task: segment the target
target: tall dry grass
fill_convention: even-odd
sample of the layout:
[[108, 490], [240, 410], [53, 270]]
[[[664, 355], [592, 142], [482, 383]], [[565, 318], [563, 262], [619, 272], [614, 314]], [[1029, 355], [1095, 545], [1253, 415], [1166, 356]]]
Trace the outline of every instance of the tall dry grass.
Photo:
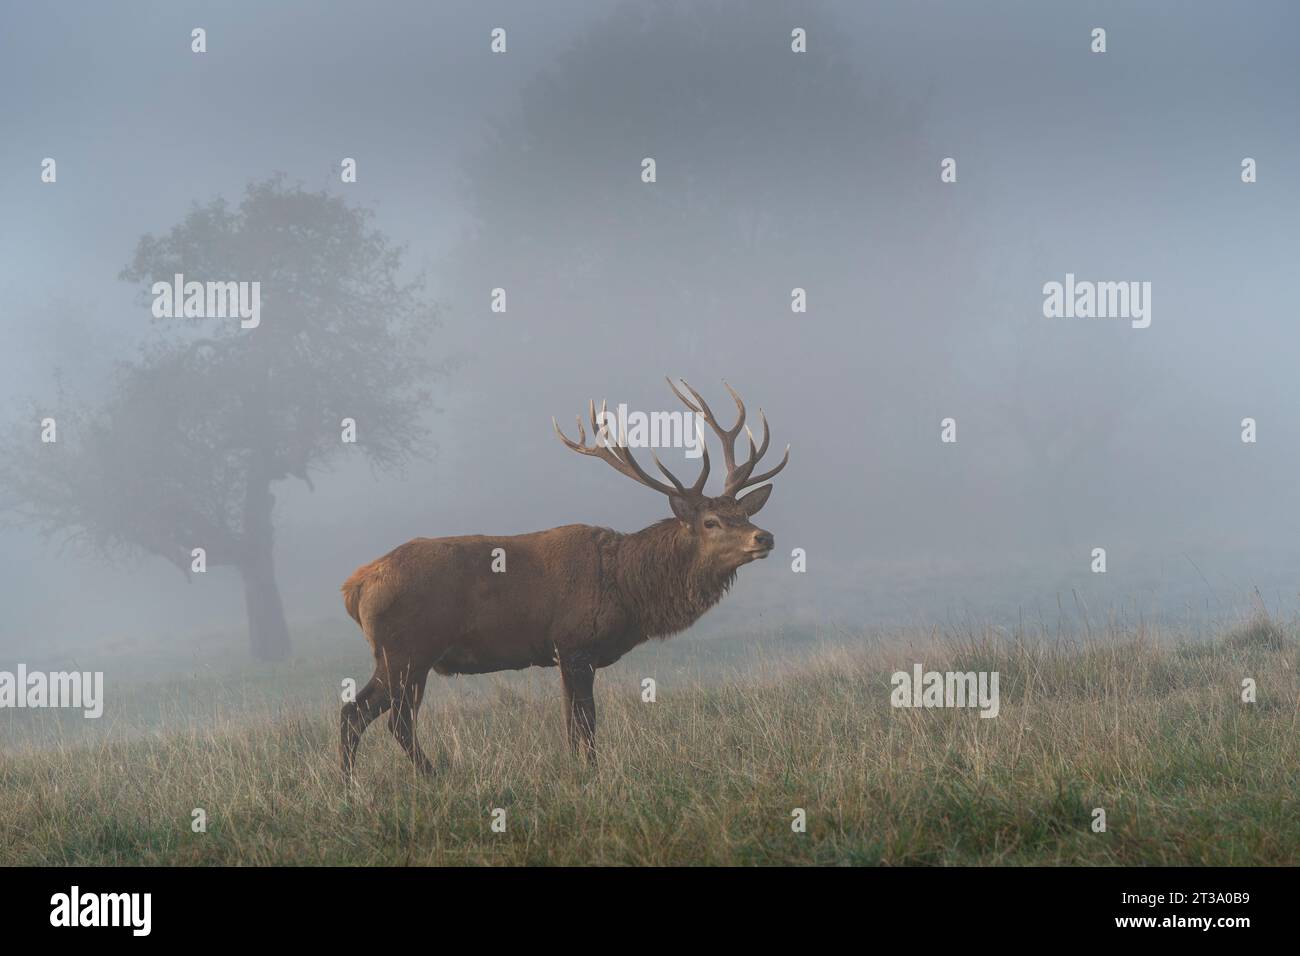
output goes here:
[[[558, 684], [549, 671], [451, 693], [434, 677], [418, 733], [441, 770], [432, 780], [419, 779], [380, 721], [363, 739], [355, 787], [341, 786], [336, 767], [337, 703], [327, 691], [312, 704], [273, 683], [249, 715], [234, 707], [120, 738], [24, 747], [0, 759], [0, 864], [1300, 864], [1300, 652], [1293, 637], [1271, 622], [1252, 621], [1212, 643], [1163, 643], [1141, 633], [1071, 644], [980, 636], [902, 645], [821, 649], [795, 668], [776, 660], [708, 681], [662, 668], [656, 703], [642, 703], [636, 663], [600, 674], [598, 688], [600, 763], [594, 771], [571, 757], [564, 746]], [[892, 709], [890, 673], [919, 661], [929, 670], [999, 671], [1001, 715], [983, 720], [975, 710]], [[219, 684], [207, 690], [216, 701], [248, 690]], [[1241, 702], [1241, 681], [1258, 683], [1258, 702]], [[191, 832], [193, 809], [206, 810], [207, 833]], [[790, 829], [794, 809], [806, 810], [807, 832]], [[506, 832], [489, 828], [495, 808], [505, 809]], [[1106, 810], [1106, 832], [1093, 831], [1094, 808]]]

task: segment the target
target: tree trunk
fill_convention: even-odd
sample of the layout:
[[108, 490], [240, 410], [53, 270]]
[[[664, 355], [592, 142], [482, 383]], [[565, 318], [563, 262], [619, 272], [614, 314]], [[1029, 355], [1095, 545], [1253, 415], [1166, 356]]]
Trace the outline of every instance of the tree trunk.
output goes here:
[[274, 497], [270, 492], [269, 483], [251, 481], [246, 498], [243, 541], [244, 555], [239, 566], [243, 580], [247, 611], [251, 655], [254, 659], [264, 661], [280, 661], [290, 656], [290, 639], [275, 574], [273, 554], [273, 531], [271, 516]]

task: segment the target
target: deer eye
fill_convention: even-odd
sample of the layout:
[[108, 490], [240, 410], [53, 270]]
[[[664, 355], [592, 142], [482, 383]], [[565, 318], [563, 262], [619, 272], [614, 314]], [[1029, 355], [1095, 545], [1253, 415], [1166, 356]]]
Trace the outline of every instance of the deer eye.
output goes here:
[[704, 527], [707, 529], [716, 529], [720, 527], [720, 523], [715, 519], [709, 518], [704, 520]]

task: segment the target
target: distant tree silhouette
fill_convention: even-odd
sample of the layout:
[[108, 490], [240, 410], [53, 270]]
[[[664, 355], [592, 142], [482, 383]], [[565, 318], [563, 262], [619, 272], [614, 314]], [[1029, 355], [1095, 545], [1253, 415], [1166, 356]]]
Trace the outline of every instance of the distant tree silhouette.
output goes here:
[[[324, 192], [310, 193], [277, 177], [250, 184], [237, 208], [219, 199], [191, 210], [166, 236], [144, 236], [120, 278], [143, 284], [147, 302], [154, 281], [170, 282], [176, 272], [196, 281], [260, 281], [261, 323], [244, 330], [238, 318], [161, 318], [136, 359], [117, 363], [106, 396], [87, 402], [59, 382], [56, 400], [32, 404], [33, 414], [13, 424], [0, 470], [0, 501], [18, 520], [104, 556], [133, 551], [160, 556], [190, 574], [193, 548], [205, 548], [208, 566], [233, 566], [241, 575], [246, 599], [251, 653], [260, 660], [284, 659], [291, 649], [273, 561], [275, 483], [294, 477], [307, 483], [347, 452], [364, 454], [375, 469], [398, 468], [419, 451], [428, 433], [422, 415], [430, 401], [429, 383], [442, 368], [428, 358], [427, 339], [437, 317], [420, 281], [400, 278], [402, 250], [369, 225], [370, 214]], [[58, 443], [42, 444], [36, 432], [41, 414], [57, 419]], [[340, 440], [342, 418], [356, 419], [355, 445]]]
[[[793, 273], [815, 262], [821, 275], [862, 275], [864, 235], [885, 244], [883, 233], [908, 224], [891, 222], [862, 185], [880, 170], [909, 169], [919, 136], [919, 118], [907, 111], [895, 91], [874, 85], [858, 71], [861, 57], [848, 43], [836, 16], [806, 8], [793, 17], [780, 6], [713, 0], [699, 3], [623, 4], [573, 39], [572, 47], [519, 91], [518, 106], [491, 123], [487, 136], [466, 164], [465, 192], [473, 227], [453, 255], [451, 279], [468, 309], [477, 308], [504, 274], [556, 331], [581, 330], [584, 302], [603, 312], [611, 301], [652, 301], [679, 315], [713, 314], [723, 304], [740, 316], [771, 303], [772, 294], [750, 270], [751, 263], [790, 259]], [[791, 28], [806, 26], [815, 54], [791, 53]], [[657, 160], [657, 185], [641, 184], [641, 161], [647, 156]], [[693, 340], [693, 323], [680, 322], [684, 345]], [[825, 279], [818, 287], [823, 303], [832, 295]]]

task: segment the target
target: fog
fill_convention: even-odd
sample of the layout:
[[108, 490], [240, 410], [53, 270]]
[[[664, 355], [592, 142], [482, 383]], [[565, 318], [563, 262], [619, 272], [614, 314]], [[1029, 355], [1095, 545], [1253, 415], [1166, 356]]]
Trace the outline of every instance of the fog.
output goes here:
[[[427, 396], [410, 428], [388, 436], [401, 466], [376, 468], [367, 440], [386, 425], [358, 414], [358, 443], [339, 446], [339, 422], [368, 392], [344, 373], [304, 380], [320, 419], [294, 418], [293, 437], [330, 448], [306, 474], [273, 480], [274, 567], [296, 655], [310, 655], [321, 622], [347, 622], [337, 588], [353, 569], [415, 536], [525, 532], [578, 521], [632, 531], [670, 514], [664, 497], [564, 448], [551, 430], [602, 399], [647, 412], [680, 409], [663, 377], [685, 377], [730, 424], [726, 380], [772, 425], [772, 465], [788, 442], [791, 457], [759, 522], [776, 536], [775, 556], [742, 569], [733, 592], [699, 627], [742, 634], [751, 629], [931, 627], [1116, 616], [1173, 623], [1233, 616], [1256, 603], [1290, 614], [1300, 580], [1300, 526], [1292, 500], [1300, 459], [1300, 384], [1293, 276], [1300, 251], [1300, 74], [1294, 5], [1166, 3], [551, 3], [58, 3], [6, 8], [0, 41], [0, 290], [4, 297], [0, 386], [9, 457], [40, 446], [41, 418], [65, 415], [58, 384], [90, 409], [114, 392], [113, 362], [138, 363], [160, 339], [207, 335], [273, 350], [280, 318], [348, 311], [315, 288], [274, 288], [247, 248], [222, 261], [179, 255], [192, 278], [264, 282], [261, 326], [240, 330], [238, 319], [154, 320], [148, 278], [123, 279], [145, 235], [163, 236], [219, 197], [238, 207], [250, 184], [281, 181], [371, 212], [368, 225], [401, 250], [402, 281], [425, 279]], [[107, 655], [126, 638], [166, 641], [248, 629], [241, 574], [227, 565], [190, 575], [145, 549], [86, 550], [16, 521], [0, 528], [0, 658], [72, 647]], [[1045, 317], [1044, 285], [1077, 280], [1150, 283], [1148, 328], [1124, 318]], [[145, 416], [114, 467], [168, 468], [177, 440]], [[663, 461], [689, 482], [697, 463], [670, 449]], [[227, 391], [246, 398], [258, 385], [253, 364]], [[179, 498], [159, 498], [149, 512], [166, 525]], [[87, 434], [64, 428], [55, 449], [86, 442]], [[807, 53], [791, 52], [792, 29], [807, 30]], [[191, 52], [192, 28], [206, 29], [207, 52]], [[941, 182], [941, 160], [956, 159], [956, 182]], [[340, 180], [343, 158], [356, 159], [356, 183]], [[57, 160], [57, 181], [41, 182], [44, 158]], [[1242, 182], [1243, 158], [1256, 160], [1258, 181]], [[1106, 29], [1106, 52], [1090, 51], [1095, 27]], [[489, 48], [496, 27], [506, 30], [506, 53]], [[806, 290], [806, 312], [791, 311], [793, 289]], [[506, 290], [506, 312], [491, 310], [494, 288]], [[108, 499], [85, 512], [125, 515]]]

